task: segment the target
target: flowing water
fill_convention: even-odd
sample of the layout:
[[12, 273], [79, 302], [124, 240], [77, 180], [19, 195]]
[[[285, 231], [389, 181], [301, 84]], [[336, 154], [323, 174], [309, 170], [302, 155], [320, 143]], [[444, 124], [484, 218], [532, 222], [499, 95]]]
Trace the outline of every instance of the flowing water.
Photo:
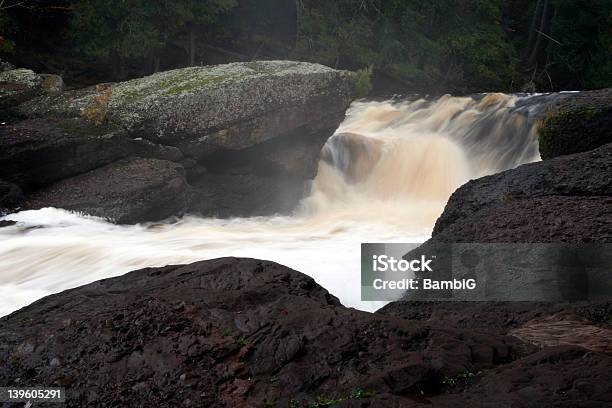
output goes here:
[[291, 216], [215, 219], [190, 216], [161, 223], [126, 226], [117, 226], [99, 219], [52, 208], [15, 213], [3, 218], [18, 221], [17, 225], [0, 228], [0, 317], [49, 294], [144, 267], [183, 263], [225, 256], [238, 256], [273, 260], [310, 275], [348, 306], [372, 311], [382, 306], [383, 302], [364, 302], [360, 300], [360, 242], [421, 242], [427, 239], [448, 198], [455, 189], [470, 179], [512, 168], [523, 163], [539, 160], [535, 130], [536, 119], [549, 95], [513, 96], [501, 94], [488, 94], [471, 97], [442, 97], [436, 100], [356, 102], [349, 109], [346, 119], [322, 150], [318, 174], [312, 185], [311, 192]]

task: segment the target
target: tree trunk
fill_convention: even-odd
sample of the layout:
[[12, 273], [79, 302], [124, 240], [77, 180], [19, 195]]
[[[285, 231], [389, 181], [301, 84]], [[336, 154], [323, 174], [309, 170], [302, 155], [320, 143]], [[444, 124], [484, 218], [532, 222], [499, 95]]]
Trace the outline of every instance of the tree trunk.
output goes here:
[[196, 58], [195, 54], [196, 52], [196, 30], [194, 24], [190, 25], [189, 34], [189, 66], [195, 66], [195, 62]]
[[537, 62], [540, 55], [541, 51], [547, 40], [542, 33], [546, 34], [546, 32], [548, 29], [550, 14], [550, 9], [548, 0], [544, 0], [543, 8], [538, 31], [535, 43], [530, 56], [527, 62], [528, 66], [533, 66]]
[[539, 20], [541, 6], [542, 0], [538, 0], [535, 8], [530, 28], [528, 42], [527, 46], [523, 54], [523, 59], [525, 62], [530, 55], [531, 55], [534, 43], [536, 36], [536, 31], [537, 23]]

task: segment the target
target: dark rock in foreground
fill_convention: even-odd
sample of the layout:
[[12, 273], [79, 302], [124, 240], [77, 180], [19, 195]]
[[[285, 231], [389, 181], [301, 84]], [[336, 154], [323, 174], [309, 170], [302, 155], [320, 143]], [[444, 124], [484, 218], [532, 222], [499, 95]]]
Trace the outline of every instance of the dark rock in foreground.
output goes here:
[[115, 162], [108, 165], [50, 185], [30, 196], [26, 208], [37, 209], [48, 206], [83, 212], [90, 215], [103, 217], [122, 224], [137, 223], [143, 220], [159, 220], [175, 215], [182, 215], [191, 200], [191, 190], [185, 179], [183, 167], [173, 162], [154, 159], [133, 158]]
[[188, 265], [145, 269], [49, 296], [0, 320], [0, 361], [0, 386], [42, 385], [67, 387], [67, 406], [208, 406], [213, 407], [306, 406], [310, 403], [350, 407], [457, 406], [525, 407], [530, 406], [603, 406], [612, 402], [608, 375], [612, 357], [577, 346], [538, 347], [488, 328], [463, 329], [446, 322], [407, 320], [400, 317], [366, 313], [342, 307], [337, 300], [307, 276], [271, 262], [248, 259], [225, 258]]

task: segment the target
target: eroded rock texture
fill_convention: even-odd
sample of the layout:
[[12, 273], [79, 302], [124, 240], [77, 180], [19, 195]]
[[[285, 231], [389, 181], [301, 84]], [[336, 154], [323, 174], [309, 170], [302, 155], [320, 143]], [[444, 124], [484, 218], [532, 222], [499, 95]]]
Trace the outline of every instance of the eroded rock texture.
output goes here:
[[576, 346], [548, 347], [539, 352], [536, 346], [500, 332], [495, 325], [463, 328], [442, 320], [410, 320], [397, 316], [365, 313], [341, 306], [336, 299], [307, 276], [275, 263], [250, 259], [225, 258], [188, 265], [146, 269], [49, 296], [0, 320], [0, 370], [0, 385], [59, 385], [67, 387], [67, 406], [199, 406], [224, 407], [296, 406], [333, 401], [340, 406], [531, 406], [535, 403], [602, 406], [612, 400], [608, 378], [611, 356]]

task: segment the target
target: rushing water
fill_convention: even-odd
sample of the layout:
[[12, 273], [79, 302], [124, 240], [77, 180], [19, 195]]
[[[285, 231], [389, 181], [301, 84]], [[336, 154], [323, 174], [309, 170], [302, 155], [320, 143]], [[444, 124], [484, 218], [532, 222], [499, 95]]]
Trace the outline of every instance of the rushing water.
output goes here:
[[376, 310], [383, 302], [364, 302], [360, 300], [360, 242], [420, 242], [427, 239], [450, 194], [469, 179], [497, 172], [539, 159], [535, 129], [535, 119], [546, 96], [512, 96], [501, 94], [489, 94], [475, 97], [442, 97], [436, 100], [355, 102], [348, 111], [346, 120], [329, 140], [322, 151], [318, 174], [312, 185], [312, 191], [292, 216], [262, 217], [231, 219], [210, 219], [190, 216], [168, 222], [130, 226], [117, 226], [98, 219], [51, 208], [34, 211], [23, 211], [3, 218], [18, 221], [14, 226], [0, 228], [0, 317], [49, 294], [144, 267], [190, 262], [224, 256], [252, 257], [276, 261], [312, 276], [346, 305], [365, 310]]

